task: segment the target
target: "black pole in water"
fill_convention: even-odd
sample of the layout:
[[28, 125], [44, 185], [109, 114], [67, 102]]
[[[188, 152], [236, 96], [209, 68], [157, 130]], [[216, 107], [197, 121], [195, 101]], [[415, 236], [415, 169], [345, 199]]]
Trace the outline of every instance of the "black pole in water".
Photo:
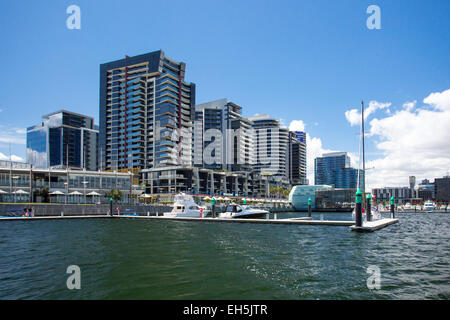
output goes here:
[[390, 200], [391, 208], [391, 218], [394, 219], [395, 217], [395, 199], [393, 195]]
[[356, 196], [355, 199], [356, 204], [355, 209], [355, 226], [358, 227], [362, 227], [362, 193], [360, 189], [358, 189], [355, 195]]
[[312, 200], [310, 197], [308, 200], [308, 217], [312, 217]]
[[366, 213], [367, 221], [371, 221], [372, 220], [371, 209], [371, 197], [370, 192], [368, 195], [367, 193], [366, 200]]

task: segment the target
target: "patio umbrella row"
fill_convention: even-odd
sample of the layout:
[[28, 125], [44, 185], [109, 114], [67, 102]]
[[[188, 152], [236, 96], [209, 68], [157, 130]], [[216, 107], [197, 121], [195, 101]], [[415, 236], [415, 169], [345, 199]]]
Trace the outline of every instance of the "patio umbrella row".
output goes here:
[[[29, 194], [29, 193], [23, 190], [18, 190], [14, 192], [11, 193], [14, 194]], [[0, 194], [9, 194], [9, 193], [2, 190], [0, 190]]]
[[[60, 191], [55, 191], [48, 194], [51, 195], [64, 195], [66, 194]], [[102, 195], [98, 193], [94, 191], [93, 191], [85, 195], [90, 196], [99, 196]], [[69, 195], [83, 195], [83, 194], [77, 191], [75, 191], [68, 194]]]
[[[285, 203], [289, 202], [287, 200], [275, 199], [265, 199], [247, 198], [243, 198], [243, 200], [251, 201], [256, 202], [270, 202], [281, 203]], [[233, 199], [226, 197], [217, 197], [216, 200], [221, 201], [219, 200], [228, 201], [233, 200]], [[212, 198], [208, 196], [204, 197], [204, 200], [211, 200]]]
[[[14, 192], [11, 193], [14, 194], [29, 194], [29, 193], [23, 190], [18, 190]], [[51, 195], [64, 195], [66, 194], [60, 191], [55, 191], [48, 194]], [[91, 196], [98, 196], [102, 195], [94, 191], [91, 192], [86, 195]], [[76, 191], [69, 193], [69, 195], [83, 195], [83, 194], [77, 191]], [[0, 194], [7, 194], [9, 193], [2, 190], [0, 190]]]

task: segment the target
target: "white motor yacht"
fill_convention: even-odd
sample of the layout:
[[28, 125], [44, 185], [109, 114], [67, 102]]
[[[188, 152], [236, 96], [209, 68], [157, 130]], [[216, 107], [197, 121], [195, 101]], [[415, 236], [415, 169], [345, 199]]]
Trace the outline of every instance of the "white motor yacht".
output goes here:
[[423, 206], [423, 210], [427, 212], [429, 212], [434, 211], [436, 207], [435, 203], [432, 203], [434, 202], [428, 200], [428, 201], [425, 202]]
[[251, 208], [250, 206], [234, 204], [233, 203], [229, 205], [226, 208], [225, 212], [219, 213], [219, 218], [256, 218], [265, 216], [265, 215], [270, 213], [269, 211], [260, 209]]
[[164, 216], [169, 217], [194, 217], [199, 218], [204, 216], [203, 212], [201, 211], [199, 207], [194, 201], [192, 196], [184, 193], [180, 193], [175, 196], [174, 201], [173, 208], [171, 212], [164, 213]]

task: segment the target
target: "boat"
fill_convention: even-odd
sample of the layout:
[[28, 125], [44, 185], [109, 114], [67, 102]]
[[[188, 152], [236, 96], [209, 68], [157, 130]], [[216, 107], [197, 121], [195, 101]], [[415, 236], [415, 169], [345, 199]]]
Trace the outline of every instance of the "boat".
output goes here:
[[164, 213], [164, 217], [191, 217], [200, 218], [204, 216], [202, 211], [198, 205], [195, 202], [192, 196], [184, 193], [181, 193], [176, 195], [175, 194], [173, 208], [171, 212]]
[[270, 212], [266, 210], [253, 208], [249, 206], [245, 205], [239, 205], [234, 203], [230, 203], [226, 208], [225, 212], [219, 213], [219, 218], [257, 218], [265, 216], [265, 215], [270, 213]]
[[428, 200], [428, 201], [425, 202], [423, 206], [423, 210], [427, 212], [431, 212], [435, 210], [436, 208], [435, 202], [434, 204], [433, 202]]

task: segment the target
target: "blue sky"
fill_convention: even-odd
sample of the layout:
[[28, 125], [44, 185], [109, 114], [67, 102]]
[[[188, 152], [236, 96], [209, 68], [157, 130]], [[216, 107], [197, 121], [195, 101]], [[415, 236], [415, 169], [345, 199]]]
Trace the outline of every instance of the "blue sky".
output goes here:
[[[345, 116], [346, 111], [360, 106], [360, 100], [391, 103], [390, 112], [400, 109], [405, 102], [417, 100], [417, 106], [432, 92], [442, 92], [450, 88], [450, 33], [450, 1], [355, 1], [237, 1], [233, 0], [183, 1], [121, 1], [117, 0], [97, 1], [22, 1], [2, 0], [0, 4], [1, 65], [0, 90], [0, 154], [9, 155], [9, 138], [13, 154], [25, 158], [23, 129], [39, 122], [42, 115], [63, 108], [93, 116], [98, 120], [99, 82], [99, 64], [124, 57], [162, 49], [170, 58], [187, 63], [186, 79], [197, 84], [197, 104], [226, 97], [244, 107], [244, 116], [266, 113], [281, 119], [286, 126], [293, 120], [303, 120], [310, 136], [321, 140], [323, 149], [358, 152], [358, 127], [350, 125]], [[81, 8], [81, 30], [66, 29], [66, 8], [73, 3]], [[368, 30], [366, 8], [373, 3], [381, 8], [381, 30]], [[368, 139], [369, 159], [376, 157], [378, 139]], [[373, 116], [387, 111], [379, 109]]]

